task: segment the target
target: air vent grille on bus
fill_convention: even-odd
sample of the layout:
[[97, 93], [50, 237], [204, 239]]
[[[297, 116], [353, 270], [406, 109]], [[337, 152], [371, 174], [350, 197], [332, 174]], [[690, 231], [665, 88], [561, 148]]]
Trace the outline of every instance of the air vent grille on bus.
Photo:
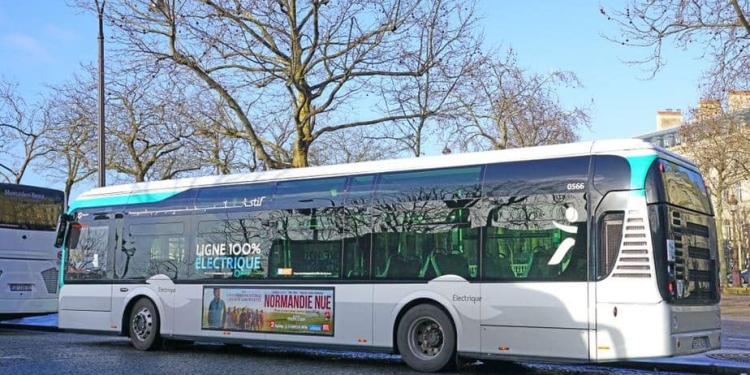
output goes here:
[[626, 217], [626, 221], [623, 232], [623, 240], [616, 267], [611, 276], [615, 277], [642, 278], [651, 278], [651, 255], [648, 250], [648, 236], [647, 229], [643, 215], [640, 211], [630, 210]]
[[673, 211], [671, 220], [675, 251], [675, 279], [680, 280], [687, 280], [684, 252], [683, 237], [683, 224], [680, 213], [681, 212]]
[[623, 237], [624, 212], [609, 212], [603, 218], [601, 228], [602, 233], [599, 254], [597, 275], [598, 279], [603, 279], [611, 273], [616, 263]]
[[57, 294], [58, 282], [58, 278], [59, 274], [57, 269], [51, 268], [41, 272], [41, 273], [48, 293], [53, 294]]

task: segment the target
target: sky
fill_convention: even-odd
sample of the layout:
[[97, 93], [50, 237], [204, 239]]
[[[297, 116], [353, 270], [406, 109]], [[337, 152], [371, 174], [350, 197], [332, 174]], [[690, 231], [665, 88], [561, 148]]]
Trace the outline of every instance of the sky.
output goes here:
[[[588, 106], [593, 99], [591, 129], [581, 129], [580, 137], [583, 141], [630, 137], [656, 131], [656, 111], [667, 109], [682, 109], [684, 114], [699, 101], [700, 95], [697, 87], [701, 73], [707, 66], [706, 61], [696, 58], [697, 54], [666, 47], [667, 66], [652, 79], [639, 66], [630, 66], [622, 62], [644, 56], [648, 51], [621, 46], [604, 39], [601, 35], [618, 35], [616, 26], [599, 13], [599, 2], [588, 0], [570, 0], [562, 1], [540, 0], [515, 1], [503, 0], [480, 0], [478, 12], [481, 17], [486, 43], [503, 51], [511, 46], [517, 53], [519, 65], [533, 72], [544, 73], [560, 70], [575, 72], [584, 88], [560, 91], [560, 101], [567, 106]], [[63, 0], [0, 0], [0, 75], [18, 82], [20, 92], [29, 103], [45, 92], [45, 87], [65, 82], [81, 69], [81, 64], [96, 64], [98, 56], [98, 28], [96, 15], [70, 7]], [[48, 181], [30, 172], [21, 183], [62, 188], [62, 184]], [[621, 6], [622, 1], [608, 0], [601, 3], [608, 8]], [[79, 187], [71, 194], [73, 198], [87, 187]], [[108, 31], [105, 27], [105, 44]]]

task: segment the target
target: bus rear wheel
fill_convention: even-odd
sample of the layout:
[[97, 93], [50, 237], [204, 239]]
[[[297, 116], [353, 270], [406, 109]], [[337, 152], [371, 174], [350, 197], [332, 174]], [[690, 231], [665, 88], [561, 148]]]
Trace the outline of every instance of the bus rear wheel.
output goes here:
[[397, 332], [397, 343], [399, 351], [405, 363], [414, 370], [425, 372], [435, 372], [447, 370], [455, 365], [456, 339], [455, 331], [451, 319], [442, 309], [430, 304], [424, 304], [413, 307], [404, 314], [399, 324]]
[[157, 349], [162, 345], [162, 340], [159, 333], [160, 327], [159, 315], [155, 306], [152, 301], [147, 298], [142, 298], [136, 302], [131, 311], [129, 329], [129, 334], [132, 344], [136, 349], [145, 351]]

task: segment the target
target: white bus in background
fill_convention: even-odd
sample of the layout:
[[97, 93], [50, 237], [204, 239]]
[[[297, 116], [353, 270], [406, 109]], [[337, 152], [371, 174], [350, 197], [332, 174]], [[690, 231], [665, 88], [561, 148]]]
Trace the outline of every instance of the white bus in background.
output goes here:
[[0, 320], [45, 314], [56, 313], [58, 304], [59, 267], [61, 252], [54, 247], [56, 235], [56, 224], [60, 215], [65, 209], [65, 196], [63, 191], [26, 185], [0, 183]]
[[163, 339], [302, 346], [400, 353], [406, 364], [419, 371], [438, 371], [455, 365], [458, 359], [536, 360], [583, 363], [685, 355], [720, 348], [719, 284], [714, 216], [706, 188], [696, 165], [678, 155], [639, 140], [590, 142], [476, 153], [448, 155], [131, 184], [94, 189], [79, 196], [61, 222], [66, 223], [63, 262], [64, 276], [60, 295], [59, 328], [126, 335], [140, 350], [158, 349]]

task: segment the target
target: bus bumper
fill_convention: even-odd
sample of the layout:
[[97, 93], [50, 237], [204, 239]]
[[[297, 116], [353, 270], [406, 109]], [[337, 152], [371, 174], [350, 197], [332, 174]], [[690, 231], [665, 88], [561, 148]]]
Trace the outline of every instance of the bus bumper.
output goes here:
[[57, 298], [41, 298], [27, 299], [15, 298], [13, 299], [0, 299], [0, 315], [28, 315], [35, 315], [57, 313], [58, 306], [58, 302]]
[[672, 351], [674, 356], [679, 356], [700, 353], [721, 348], [721, 330], [712, 330], [711, 331], [684, 333], [686, 334], [676, 334], [671, 336], [672, 342]]

